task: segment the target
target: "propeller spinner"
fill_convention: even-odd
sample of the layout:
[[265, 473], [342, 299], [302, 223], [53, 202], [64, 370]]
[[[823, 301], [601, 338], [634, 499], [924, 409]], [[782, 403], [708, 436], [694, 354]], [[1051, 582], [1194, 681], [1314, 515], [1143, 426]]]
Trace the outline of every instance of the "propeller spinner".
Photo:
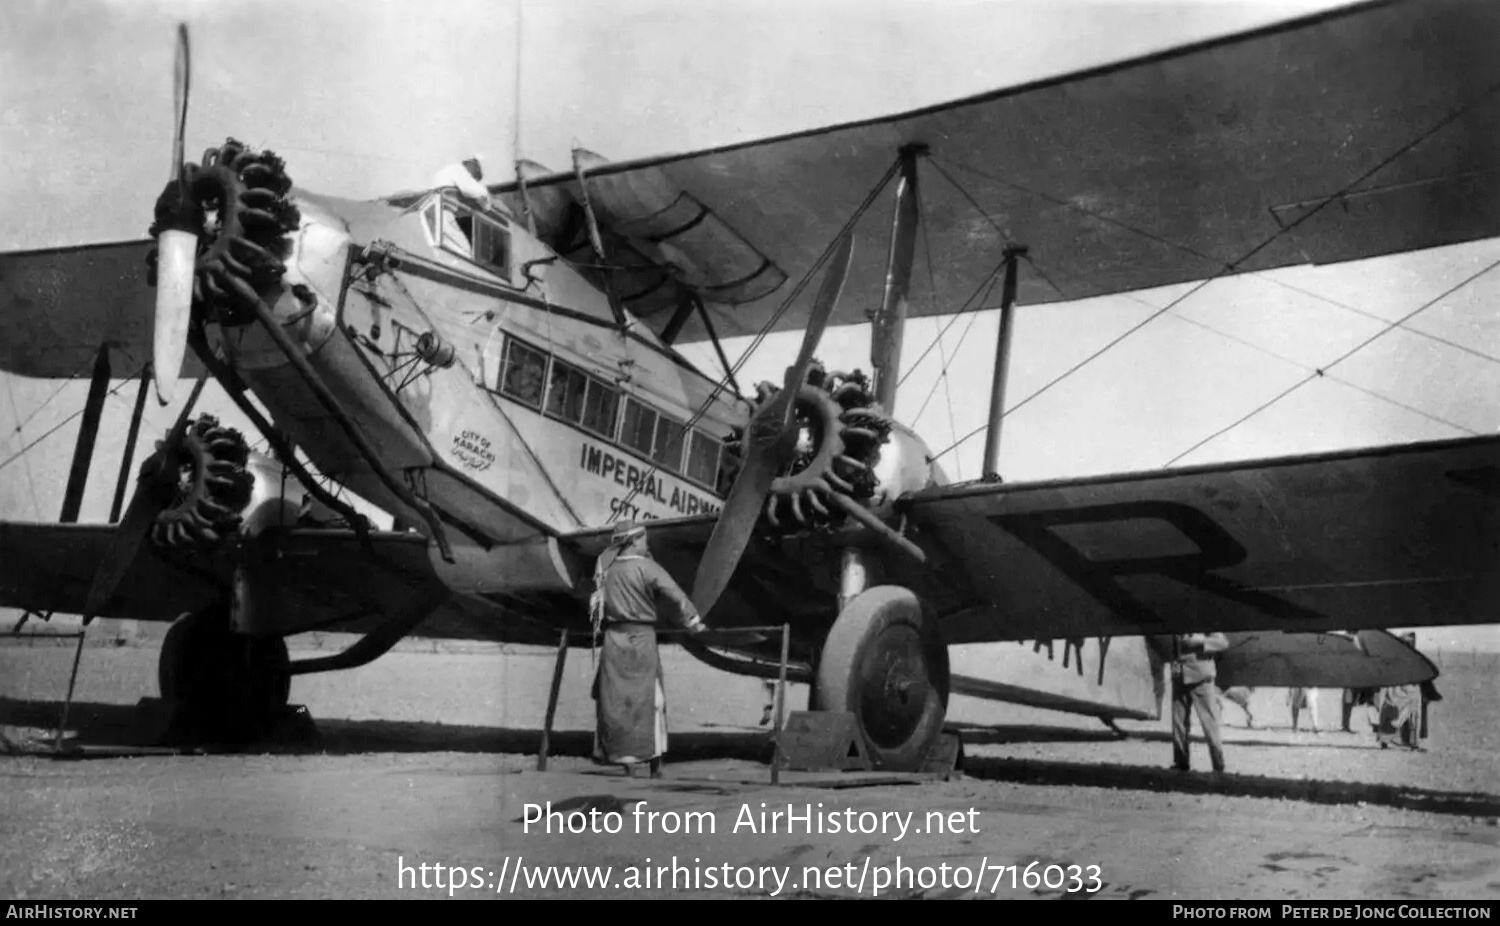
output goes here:
[[794, 399], [806, 377], [819, 342], [838, 301], [848, 271], [853, 245], [852, 234], [846, 234], [839, 242], [811, 312], [802, 345], [795, 364], [787, 369], [783, 388], [746, 427], [746, 456], [702, 557], [691, 597], [699, 615], [707, 615], [725, 589], [751, 536], [774, 480], [790, 463], [796, 445], [797, 431], [791, 426]]

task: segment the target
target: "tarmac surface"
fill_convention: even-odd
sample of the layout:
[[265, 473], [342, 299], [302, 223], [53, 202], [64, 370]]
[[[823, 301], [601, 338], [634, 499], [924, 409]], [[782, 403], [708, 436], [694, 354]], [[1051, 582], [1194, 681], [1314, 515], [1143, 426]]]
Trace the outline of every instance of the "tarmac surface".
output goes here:
[[[1437, 660], [1444, 671], [1424, 752], [1379, 750], [1368, 732], [1292, 732], [1277, 691], [1256, 692], [1256, 729], [1228, 728], [1228, 774], [1171, 772], [1167, 723], [1121, 724], [1132, 736], [1119, 740], [1096, 720], [956, 698], [949, 715], [965, 742], [963, 773], [945, 781], [850, 773], [783, 773], [780, 786], [770, 786], [762, 683], [718, 673], [666, 648], [673, 746], [663, 779], [630, 778], [591, 763], [588, 651], [571, 653], [547, 772], [536, 771], [540, 723], [553, 662], [548, 653], [396, 652], [358, 671], [295, 679], [292, 699], [310, 709], [321, 740], [296, 754], [178, 755], [64, 761], [32, 755], [0, 756], [0, 896], [16, 899], [586, 897], [951, 897], [1035, 899], [1492, 899], [1500, 897], [1500, 773], [1494, 656], [1468, 654]], [[149, 646], [85, 647], [66, 740], [96, 746], [127, 743], [143, 735], [136, 700], [155, 694], [155, 649]], [[0, 645], [0, 746], [34, 743], [56, 724], [72, 661], [71, 645]], [[1323, 692], [1323, 726], [1338, 726], [1337, 692]], [[806, 691], [793, 685], [788, 707], [801, 708]], [[1236, 705], [1224, 705], [1229, 724], [1245, 722]], [[1193, 761], [1208, 764], [1200, 742]]]

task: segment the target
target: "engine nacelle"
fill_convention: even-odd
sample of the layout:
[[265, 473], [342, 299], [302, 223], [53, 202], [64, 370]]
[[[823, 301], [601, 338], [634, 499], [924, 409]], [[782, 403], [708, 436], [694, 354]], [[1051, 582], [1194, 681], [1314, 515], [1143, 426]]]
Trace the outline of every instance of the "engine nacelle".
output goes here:
[[[835, 494], [867, 506], [878, 507], [908, 492], [919, 490], [944, 481], [942, 472], [930, 461], [928, 447], [913, 431], [892, 421], [875, 401], [869, 379], [860, 373], [828, 372], [815, 363], [792, 403], [797, 436], [790, 468], [772, 482], [763, 515], [769, 529], [786, 531], [829, 526], [843, 515], [841, 500], [831, 497]], [[758, 386], [757, 415], [774, 401], [779, 390], [768, 382]], [[736, 458], [744, 452], [744, 429], [739, 429], [726, 444], [726, 450]]]
[[880, 447], [878, 459], [872, 470], [876, 480], [876, 489], [869, 502], [873, 507], [893, 501], [904, 494], [947, 483], [947, 479], [941, 468], [931, 461], [931, 450], [915, 432], [903, 425], [893, 422], [887, 442]]
[[249, 500], [241, 516], [240, 532], [243, 537], [254, 538], [268, 528], [293, 527], [308, 504], [308, 494], [297, 479], [273, 458], [257, 453], [250, 453], [245, 468], [253, 481]]
[[[345, 262], [352, 239], [340, 226], [337, 219], [313, 202], [299, 203], [301, 225], [289, 241], [290, 252], [282, 278], [261, 294], [285, 332], [308, 353], [314, 353], [334, 332], [337, 325], [337, 304], [342, 287]], [[289, 362], [277, 343], [257, 324], [210, 324], [205, 327], [210, 347], [224, 353], [237, 369], [252, 370], [282, 367]]]

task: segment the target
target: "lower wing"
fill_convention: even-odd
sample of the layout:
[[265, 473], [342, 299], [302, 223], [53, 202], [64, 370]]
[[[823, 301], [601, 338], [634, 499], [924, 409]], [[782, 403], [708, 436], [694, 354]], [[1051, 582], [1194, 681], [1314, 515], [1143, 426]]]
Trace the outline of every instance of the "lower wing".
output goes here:
[[1500, 612], [1500, 437], [1488, 437], [1322, 455], [1030, 484], [975, 484], [928, 490], [904, 501], [912, 537], [928, 552], [929, 568], [909, 573], [909, 580], [944, 616], [944, 634], [950, 642], [1177, 633], [1267, 631], [1320, 632], [1371, 628], [1494, 623]]
[[[267, 630], [287, 634], [320, 629], [359, 633], [370, 630], [388, 615], [440, 587], [426, 538], [412, 533], [371, 531], [362, 538], [352, 530], [296, 529], [263, 534], [239, 555], [258, 557], [271, 568], [255, 570], [259, 581], [273, 582], [276, 607]], [[65, 614], [82, 614], [94, 573], [111, 551], [116, 531], [114, 525], [0, 522], [0, 606]], [[111, 597], [95, 616], [145, 621], [171, 621], [186, 613], [225, 603], [232, 594], [235, 567], [227, 550], [197, 554], [175, 551], [168, 557], [144, 544]], [[531, 621], [510, 620], [502, 606], [476, 599], [448, 598], [413, 633], [420, 636], [514, 642], [555, 642], [555, 634]]]

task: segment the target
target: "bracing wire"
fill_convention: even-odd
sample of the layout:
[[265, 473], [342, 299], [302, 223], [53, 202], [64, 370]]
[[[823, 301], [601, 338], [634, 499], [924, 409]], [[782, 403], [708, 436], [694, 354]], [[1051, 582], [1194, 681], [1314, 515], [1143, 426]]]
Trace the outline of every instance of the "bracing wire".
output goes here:
[[[26, 459], [24, 466], [26, 479], [33, 507], [35, 517], [42, 518], [41, 508], [33, 474], [29, 459]], [[7, 394], [14, 418], [19, 420], [19, 410], [15, 400], [13, 385], [8, 384]], [[19, 436], [22, 432], [22, 425], [17, 425], [16, 432]]]
[[[1473, 434], [1471, 429], [1417, 408], [1392, 397], [1342, 378], [1329, 375], [1326, 367], [1319, 368], [1284, 355], [1195, 318], [1175, 313], [1173, 319], [1194, 326], [1308, 372], [1312, 372], [1384, 402], [1451, 428]], [[1323, 300], [1357, 314], [1387, 322], [1384, 318], [1367, 311], [1330, 300]], [[1028, 255], [1026, 259], [1040, 278], [1061, 293], [1041, 266]], [[1121, 296], [1148, 308], [1156, 307], [1134, 293], [1122, 293]], [[1500, 358], [1492, 358], [1478, 351], [1469, 352], [1492, 362], [1500, 363]], [[1318, 294], [1296, 287], [1289, 287], [1314, 298], [1322, 298]], [[1415, 329], [1407, 328], [1397, 322], [1401, 330], [1416, 333]], [[1438, 337], [1439, 343], [1449, 343]]]
[[[80, 409], [60, 421], [41, 435], [28, 443], [20, 449], [0, 462], [0, 471], [16, 460], [22, 458], [32, 449], [56, 432], [74, 420], [82, 416], [84, 409]], [[134, 377], [124, 380], [106, 393], [106, 397], [115, 396], [123, 387], [137, 381]]]
[[1326, 368], [1319, 368], [1293, 359], [1196, 319], [1181, 314], [1172, 316], [1176, 320], [1197, 327], [1293, 366], [1348, 387], [1381, 401], [1428, 419], [1436, 423], [1473, 435], [1478, 434], [1471, 429], [1425, 411], [1386, 395], [1339, 377], [1329, 375]]
[[[940, 328], [935, 335], [942, 365], [938, 379], [943, 385], [947, 407], [947, 414], [950, 431], [950, 439], [956, 439], [957, 433], [948, 371], [952, 362], [948, 357], [943, 337], [944, 331]], [[919, 217], [928, 277], [928, 305], [935, 313], [936, 307], [934, 302], [936, 289], [935, 273], [925, 205], [919, 196], [918, 203], [920, 213]], [[912, 419], [913, 425], [918, 420], [935, 393], [936, 384]], [[963, 335], [959, 340], [959, 345], [963, 344], [969, 329], [977, 315], [973, 315]], [[962, 470], [960, 465], [954, 469], [956, 477], [962, 482]]]
[[[1499, 82], [1490, 86], [1483, 94], [1439, 120], [1418, 136], [1323, 199], [1318, 204], [1253, 247], [1237, 260], [1223, 265], [1211, 276], [1195, 285], [1110, 341], [1101, 348], [1041, 386], [1012, 407], [996, 414], [1001, 417], [1014, 413], [1047, 392], [1150, 323], [1173, 309], [1223, 276], [1230, 273], [1281, 238], [1345, 196], [1350, 190], [1379, 172], [1440, 131], [1495, 95], [1500, 88]], [[985, 423], [931, 457], [936, 460], [989, 428], [992, 423]], [[1021, 185], [965, 167], [975, 173], [995, 181], [1049, 200], [1056, 199]], [[1134, 233], [1170, 244], [1151, 233], [1117, 222], [1112, 222]]]
[[1443, 299], [1500, 266], [1500, 260], [1496, 260], [1452, 287], [1408, 313], [1396, 322], [1390, 323], [1324, 367], [1303, 378], [1231, 423], [1195, 443], [1191, 447], [1168, 460], [1164, 466], [1169, 467], [1174, 463], [1244, 423], [1281, 400], [1307, 383], [1323, 375], [1326, 370], [1347, 359], [1396, 328], [1402, 323], [1425, 311]]

